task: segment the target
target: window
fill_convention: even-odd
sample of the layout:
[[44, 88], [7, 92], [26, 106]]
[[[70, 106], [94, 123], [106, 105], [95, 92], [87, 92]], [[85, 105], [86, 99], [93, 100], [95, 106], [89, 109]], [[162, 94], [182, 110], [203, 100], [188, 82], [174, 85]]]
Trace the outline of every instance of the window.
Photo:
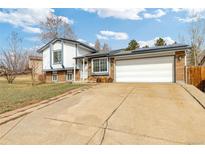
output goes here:
[[53, 63], [56, 64], [60, 64], [62, 60], [62, 57], [61, 50], [57, 50], [59, 51], [53, 51]]
[[57, 74], [52, 74], [52, 81], [56, 82], [58, 79], [58, 78]]
[[93, 59], [92, 62], [92, 72], [95, 73], [108, 73], [108, 58], [99, 58], [97, 59]]
[[73, 79], [73, 74], [72, 73], [68, 73], [67, 75], [67, 79], [68, 81], [72, 81]]

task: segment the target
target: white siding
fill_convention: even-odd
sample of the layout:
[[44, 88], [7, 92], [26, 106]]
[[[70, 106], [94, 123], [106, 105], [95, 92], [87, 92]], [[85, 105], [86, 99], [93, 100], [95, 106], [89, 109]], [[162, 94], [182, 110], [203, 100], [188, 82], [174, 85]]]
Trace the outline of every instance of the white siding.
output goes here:
[[74, 67], [74, 62], [75, 62], [73, 58], [75, 57], [76, 49], [76, 48], [75, 44], [68, 43], [64, 43], [64, 66], [67, 67]]
[[88, 49], [80, 47], [78, 47], [77, 57], [78, 56], [82, 56], [90, 53], [90, 51]]
[[[79, 45], [78, 44], [78, 49], [76, 54], [76, 44], [67, 42], [64, 42], [63, 51], [63, 64], [65, 68], [75, 67], [74, 66], [74, 64], [75, 60], [73, 58], [77, 56], [82, 56], [91, 53], [90, 50]], [[46, 70], [51, 69], [50, 67], [50, 46], [48, 46], [43, 52], [43, 69]], [[52, 46], [52, 53], [53, 51], [54, 50], [61, 50], [62, 48], [62, 46], [61, 41], [56, 41]], [[61, 64], [53, 64], [53, 53], [51, 56], [52, 56], [51, 61], [52, 59], [51, 64], [54, 69], [58, 69], [63, 67], [62, 66]]]
[[43, 70], [50, 69], [50, 48], [49, 47], [47, 48], [43, 51]]
[[[60, 41], [55, 42], [52, 46], [52, 51], [55, 50], [61, 50], [62, 49], [62, 45]], [[57, 68], [59, 69], [63, 67], [62, 66], [61, 64], [53, 64], [53, 52], [52, 54], [52, 66], [54, 69]]]
[[61, 50], [61, 46], [62, 46], [60, 41], [58, 41], [54, 43], [53, 46], [53, 50]]

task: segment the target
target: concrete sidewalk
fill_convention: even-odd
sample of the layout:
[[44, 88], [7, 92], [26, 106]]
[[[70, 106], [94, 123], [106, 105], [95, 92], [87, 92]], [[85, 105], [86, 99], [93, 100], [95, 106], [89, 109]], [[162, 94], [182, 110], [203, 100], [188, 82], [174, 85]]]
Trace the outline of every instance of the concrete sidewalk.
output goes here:
[[27, 115], [7, 123], [0, 126], [0, 144], [205, 144], [205, 111], [193, 97], [183, 88], [177, 84], [102, 84], [100, 85], [69, 98], [64, 99], [57, 103], [35, 111]]

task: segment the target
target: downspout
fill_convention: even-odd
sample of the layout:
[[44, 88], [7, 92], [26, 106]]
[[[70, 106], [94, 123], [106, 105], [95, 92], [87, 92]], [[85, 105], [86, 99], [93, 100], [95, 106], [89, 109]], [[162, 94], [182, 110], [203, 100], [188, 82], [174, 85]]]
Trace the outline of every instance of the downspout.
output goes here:
[[[74, 83], [76, 80], [76, 59], [74, 59], [74, 76], [73, 74], [74, 78]], [[76, 58], [77, 56], [77, 54], [78, 46], [79, 45], [75, 44], [76, 48], [75, 55]]]
[[187, 50], [185, 50], [185, 83], [187, 83]]
[[176, 53], [174, 56], [174, 82], [175, 84], [177, 80], [176, 79]]
[[64, 66], [64, 43], [62, 39], [61, 41], [61, 51], [62, 59], [62, 63], [61, 61], [62, 68], [66, 68]]
[[52, 64], [52, 42], [50, 45], [50, 68], [53, 69]]
[[85, 58], [83, 58], [83, 80], [84, 82], [84, 77], [85, 65]]

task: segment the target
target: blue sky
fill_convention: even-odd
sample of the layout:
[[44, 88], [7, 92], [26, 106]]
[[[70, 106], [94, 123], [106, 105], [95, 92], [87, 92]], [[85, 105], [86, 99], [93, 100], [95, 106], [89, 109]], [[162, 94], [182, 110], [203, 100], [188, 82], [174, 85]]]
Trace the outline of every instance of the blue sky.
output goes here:
[[7, 39], [9, 35], [12, 31], [18, 32], [23, 39], [23, 47], [28, 48], [33, 48], [31, 47], [42, 45], [39, 41], [38, 34], [39, 36], [40, 31], [38, 22], [45, 19], [46, 16], [52, 13], [57, 16], [61, 16], [66, 22], [70, 23], [78, 39], [79, 40], [87, 43], [93, 45], [96, 39], [98, 38], [102, 45], [105, 41], [109, 44], [112, 49], [125, 48], [131, 39], [135, 39], [140, 42], [141, 46], [147, 45], [152, 46], [154, 41], [157, 37], [162, 37], [166, 39], [168, 43], [173, 43], [173, 41], [179, 41], [179, 35], [187, 37], [188, 29], [191, 23], [197, 20], [192, 15], [193, 11], [203, 17], [204, 17], [205, 11], [204, 9], [162, 9], [158, 8], [152, 9], [62, 9], [60, 8], [56, 9], [0, 9], [0, 46], [4, 48], [7, 44]]

